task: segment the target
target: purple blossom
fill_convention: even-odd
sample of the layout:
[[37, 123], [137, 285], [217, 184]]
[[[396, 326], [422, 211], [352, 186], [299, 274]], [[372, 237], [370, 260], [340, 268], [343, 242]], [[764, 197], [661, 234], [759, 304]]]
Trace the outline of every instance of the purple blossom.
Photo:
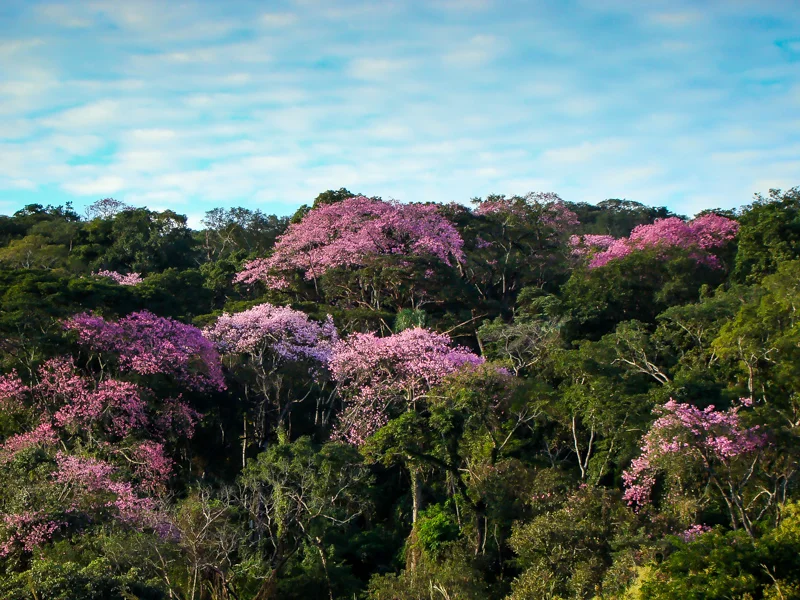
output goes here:
[[681, 536], [685, 542], [689, 542], [694, 541], [698, 537], [704, 533], [711, 531], [711, 527], [701, 524], [695, 524], [690, 527], [681, 534]]
[[0, 558], [6, 557], [16, 548], [20, 548], [25, 551], [30, 552], [50, 540], [55, 532], [65, 524], [63, 522], [50, 519], [46, 514], [41, 511], [30, 510], [19, 513], [6, 514], [2, 515], [2, 524], [4, 531], [4, 539], [0, 544]]
[[65, 328], [77, 332], [79, 344], [98, 352], [117, 354], [121, 371], [132, 371], [143, 375], [162, 374], [170, 375], [194, 390], [217, 389], [226, 389], [218, 353], [198, 328], [167, 318], [159, 317], [147, 311], [140, 311], [114, 322], [84, 312], [66, 321]]
[[278, 307], [268, 303], [264, 303], [242, 312], [232, 314], [224, 313], [213, 326], [207, 327], [204, 331], [205, 336], [214, 342], [221, 352], [249, 354], [261, 357], [268, 352], [272, 353], [281, 360], [294, 361], [308, 359], [325, 365], [329, 361], [333, 345], [339, 337], [330, 315], [322, 324], [311, 320], [306, 314], [288, 307]]
[[758, 432], [758, 426], [747, 428], [741, 426], [738, 413], [739, 406], [725, 411], [717, 411], [713, 405], [703, 410], [689, 404], [678, 403], [671, 399], [663, 406], [653, 410], [659, 416], [643, 439], [642, 454], [632, 461], [630, 468], [622, 474], [625, 488], [624, 497], [630, 505], [639, 507], [649, 502], [656, 476], [665, 458], [672, 455], [682, 456], [686, 460], [695, 461], [707, 469], [713, 469], [715, 465], [726, 465], [738, 457], [750, 455], [762, 448], [767, 443], [766, 437]]

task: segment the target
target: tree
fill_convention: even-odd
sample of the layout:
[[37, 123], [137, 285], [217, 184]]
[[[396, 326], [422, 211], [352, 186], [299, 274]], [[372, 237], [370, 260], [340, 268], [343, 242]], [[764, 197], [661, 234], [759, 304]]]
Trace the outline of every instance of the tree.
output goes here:
[[466, 277], [485, 300], [497, 299], [503, 309], [507, 309], [515, 296], [525, 285], [554, 285], [561, 278], [565, 263], [565, 244], [567, 233], [579, 225], [577, 217], [554, 193], [530, 193], [522, 197], [518, 196], [490, 195], [486, 199], [478, 198], [472, 199], [476, 206], [469, 227], [468, 261], [464, 269]]
[[120, 371], [138, 373], [142, 375], [164, 374], [172, 377], [189, 388], [200, 390], [210, 389], [223, 390], [225, 385], [218, 354], [211, 342], [204, 337], [199, 329], [168, 318], [159, 317], [147, 311], [141, 311], [127, 316], [115, 322], [85, 313], [74, 316], [65, 322], [65, 328], [76, 333], [79, 344], [92, 351], [96, 352], [103, 367], [105, 359], [114, 358]]
[[329, 599], [333, 600], [335, 591], [329, 576], [329, 559], [326, 538], [332, 530], [346, 528], [366, 510], [364, 489], [370, 482], [369, 474], [357, 452], [350, 446], [338, 443], [328, 443], [317, 449], [305, 436], [290, 444], [284, 436], [278, 444], [272, 445], [247, 466], [241, 478], [245, 496], [245, 507], [252, 524], [251, 542], [266, 567], [263, 583], [254, 597], [255, 600], [267, 600], [275, 598], [278, 574], [299, 551], [310, 552], [319, 557], [326, 575]]
[[736, 258], [735, 274], [738, 281], [753, 283], [776, 270], [780, 262], [800, 258], [800, 188], [796, 187], [784, 192], [778, 189], [771, 189], [767, 197], [757, 193], [753, 203], [743, 208], [739, 218], [741, 229], [739, 236], [739, 246]]
[[484, 360], [463, 347], [452, 347], [450, 336], [416, 327], [382, 338], [370, 333], [354, 333], [334, 345], [330, 363], [331, 375], [338, 383], [345, 400], [345, 407], [340, 417], [336, 435], [353, 444], [360, 445], [387, 421], [394, 410], [413, 410], [416, 404], [424, 399], [427, 393], [447, 375], [467, 366], [481, 364]]
[[246, 283], [262, 281], [270, 287], [278, 289], [289, 286], [285, 275], [301, 270], [306, 280], [316, 281], [329, 269], [361, 266], [369, 258], [386, 254], [417, 255], [431, 256], [448, 265], [463, 258], [461, 238], [455, 228], [439, 214], [435, 205], [403, 204], [357, 197], [312, 209], [300, 222], [292, 224], [278, 240], [270, 257], [248, 262], [235, 280]]
[[[761, 451], [768, 443], [765, 435], [758, 432], [759, 426], [748, 428], [741, 425], [737, 407], [724, 411], [717, 411], [713, 405], [703, 410], [671, 400], [655, 410], [659, 416], [644, 437], [641, 456], [636, 458], [623, 476], [626, 488], [624, 498], [632, 505], [640, 507], [650, 502], [657, 474], [664, 471], [667, 475], [673, 501], [681, 494], [715, 495], [725, 503], [732, 529], [743, 528], [750, 536], [754, 535], [754, 525], [779, 499], [775, 494], [763, 493], [758, 481]], [[741, 404], [748, 407], [752, 403], [745, 398]]]
[[[333, 346], [338, 336], [330, 315], [324, 323], [313, 321], [304, 313], [288, 307], [279, 307], [266, 303], [238, 313], [221, 315], [213, 325], [206, 328], [204, 333], [224, 355], [242, 357], [248, 368], [255, 376], [252, 387], [257, 397], [249, 419], [255, 429], [248, 437], [246, 422], [243, 435], [243, 458], [250, 438], [260, 447], [266, 442], [269, 425], [279, 428], [286, 428], [292, 405], [303, 400], [312, 390], [314, 386], [309, 386], [304, 396], [298, 397], [292, 395], [303, 389], [288, 380], [289, 366], [296, 362], [307, 380], [309, 372], [313, 374], [311, 380], [321, 381], [330, 359]], [[249, 397], [250, 387], [245, 385], [245, 396]]]
[[130, 210], [134, 210], [136, 208], [126, 204], [113, 198], [108, 197], [97, 201], [88, 206], [85, 210], [86, 215], [89, 220], [100, 219], [110, 219], [119, 213]]
[[676, 217], [656, 220], [653, 224], [636, 226], [627, 238], [612, 239], [605, 235], [574, 236], [569, 240], [574, 249], [572, 254], [585, 255], [594, 249], [589, 264], [589, 268], [598, 268], [638, 250], [650, 248], [683, 248], [692, 250], [690, 257], [697, 261], [707, 264], [713, 268], [720, 268], [719, 258], [710, 251], [722, 247], [735, 237], [740, 225], [735, 221], [709, 212], [687, 223]]
[[263, 255], [273, 246], [278, 236], [285, 232], [288, 222], [288, 218], [266, 215], [259, 210], [254, 211], [243, 208], [216, 208], [206, 213], [202, 221], [205, 228], [202, 232], [207, 261], [214, 261], [226, 258], [237, 252], [243, 252], [249, 255]]

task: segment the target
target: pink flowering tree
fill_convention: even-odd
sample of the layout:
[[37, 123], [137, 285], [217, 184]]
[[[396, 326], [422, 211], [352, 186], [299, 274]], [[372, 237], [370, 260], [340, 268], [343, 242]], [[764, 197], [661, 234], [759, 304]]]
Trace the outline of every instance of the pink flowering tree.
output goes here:
[[760, 432], [758, 426], [748, 428], [742, 425], [739, 413], [741, 406], [751, 406], [751, 400], [741, 399], [741, 405], [724, 411], [717, 410], [712, 406], [702, 409], [672, 400], [655, 410], [658, 417], [644, 437], [641, 455], [632, 461], [630, 468], [623, 475], [625, 490], [624, 497], [630, 505], [638, 509], [652, 502], [657, 478], [663, 476], [667, 489], [667, 500], [674, 502], [680, 497], [691, 496], [702, 505], [716, 499], [724, 503], [733, 529], [742, 528], [753, 536], [753, 526], [781, 497], [759, 479], [759, 466], [768, 443], [766, 435]]
[[721, 268], [719, 258], [712, 252], [722, 247], [735, 238], [738, 231], [738, 222], [712, 213], [708, 213], [691, 221], [686, 222], [676, 217], [658, 219], [652, 224], [636, 226], [628, 237], [615, 239], [610, 236], [587, 235], [570, 237], [573, 256], [589, 257], [589, 268], [599, 268], [614, 260], [625, 257], [636, 251], [648, 249], [661, 250], [665, 257], [669, 249], [683, 249], [690, 252], [690, 257], [699, 263], [705, 264], [713, 268]]
[[48, 541], [56, 532], [83, 528], [88, 523], [116, 522], [124, 527], [159, 528], [165, 519], [156, 508], [167, 487], [174, 466], [168, 448], [175, 439], [191, 437], [198, 415], [179, 400], [159, 401], [149, 389], [140, 384], [109, 378], [98, 379], [90, 374], [80, 372], [71, 358], [56, 358], [43, 363], [32, 383], [25, 383], [14, 373], [0, 377], [0, 405], [4, 413], [23, 425], [19, 433], [6, 437], [0, 444], [0, 466], [8, 473], [24, 473], [24, 482], [0, 490], [0, 510], [5, 516], [0, 526], [0, 557], [19, 551], [28, 552]]
[[525, 285], [541, 285], [549, 281], [564, 262], [567, 236], [579, 223], [577, 216], [555, 193], [530, 193], [524, 196], [514, 196], [510, 198], [500, 195], [472, 200], [477, 205], [473, 212], [473, 219], [465, 224], [468, 234], [468, 259], [464, 269], [466, 277], [477, 289], [484, 298], [498, 297], [507, 302]]
[[60, 532], [68, 533], [106, 524], [167, 532], [166, 519], [159, 507], [167, 491], [177, 448], [191, 438], [200, 415], [182, 400], [180, 392], [175, 398], [164, 397], [162, 377], [171, 379], [171, 389], [196, 391], [224, 388], [220, 359], [211, 342], [204, 338], [198, 329], [146, 313], [137, 313], [115, 322], [88, 315], [78, 315], [64, 324], [67, 330], [76, 332], [79, 344], [91, 352], [93, 359], [81, 370], [70, 356], [45, 361], [27, 382], [14, 372], [0, 377], [0, 409], [17, 430], [0, 439], [0, 467], [13, 484], [0, 488], [0, 513], [6, 516], [0, 524], [0, 556], [29, 552]]
[[86, 313], [76, 315], [65, 322], [65, 328], [76, 333], [79, 345], [96, 354], [103, 366], [113, 359], [121, 373], [136, 373], [143, 376], [164, 375], [174, 378], [178, 383], [192, 390], [223, 390], [225, 385], [218, 353], [211, 342], [205, 338], [198, 328], [167, 318], [157, 316], [147, 311], [141, 311], [129, 315], [117, 321], [112, 321]]
[[449, 336], [416, 327], [382, 338], [372, 333], [354, 333], [334, 345], [330, 363], [331, 376], [337, 381], [345, 401], [345, 406], [335, 435], [350, 443], [360, 445], [373, 433], [388, 421], [394, 409], [413, 410], [432, 388], [441, 382], [444, 377], [466, 366], [484, 363], [483, 359], [463, 347], [453, 347]]
[[[417, 327], [383, 338], [371, 333], [355, 333], [335, 344], [330, 361], [331, 376], [338, 383], [345, 405], [332, 437], [360, 446], [392, 417], [421, 409], [430, 391], [450, 374], [483, 363], [483, 359], [465, 348], [453, 346], [449, 336]], [[409, 456], [406, 464], [410, 472], [412, 487], [412, 521], [416, 521], [421, 505], [420, 485], [421, 465], [414, 457]]]
[[143, 280], [140, 274], [134, 272], [127, 274], [122, 274], [115, 271], [102, 270], [92, 274], [95, 276], [110, 279], [121, 285], [130, 286], [135, 286], [141, 283]]
[[[338, 340], [336, 328], [330, 316], [322, 323], [310, 319], [304, 312], [265, 303], [238, 313], [221, 315], [214, 324], [204, 329], [204, 334], [229, 361], [232, 371], [251, 379], [245, 382], [245, 394], [252, 406], [251, 414], [245, 420], [243, 442], [243, 458], [250, 438], [259, 447], [266, 441], [270, 425], [286, 427], [292, 406], [309, 395], [317, 384], [323, 383], [334, 343]], [[293, 385], [296, 381], [289, 379], [295, 371], [305, 384]], [[252, 433], [248, 434], [247, 427], [248, 419], [252, 426]], [[305, 395], [296, 396], [298, 390], [305, 390]]]
[[[251, 284], [259, 281], [271, 289], [286, 289], [290, 287], [293, 276], [299, 273], [306, 281], [311, 281], [319, 293], [318, 279], [330, 271], [356, 271], [367, 266], [388, 262], [400, 264], [404, 259], [419, 258], [450, 266], [463, 260], [462, 239], [455, 227], [441, 214], [437, 205], [407, 204], [363, 197], [355, 197], [331, 204], [322, 205], [309, 211], [300, 222], [291, 225], [278, 240], [270, 256], [246, 263], [234, 281]], [[359, 280], [360, 290], [338, 290], [359, 298], [365, 298], [367, 305], [375, 307], [380, 301], [369, 280]]]

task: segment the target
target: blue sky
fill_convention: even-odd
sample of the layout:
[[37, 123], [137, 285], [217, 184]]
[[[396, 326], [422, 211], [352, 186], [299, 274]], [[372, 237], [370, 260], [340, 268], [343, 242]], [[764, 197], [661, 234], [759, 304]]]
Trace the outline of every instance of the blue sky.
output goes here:
[[757, 1], [511, 0], [290, 0], [285, 2], [92, 0], [58, 3], [6, 0], [0, 3], [0, 213], [11, 213], [27, 203], [58, 204], [71, 200], [78, 209], [108, 195], [131, 204], [183, 212], [196, 226], [205, 211], [217, 206], [244, 206], [284, 215], [326, 189], [339, 187], [403, 201], [462, 201], [492, 193], [558, 192], [565, 200], [595, 202], [608, 198], [627, 198], [690, 215], [706, 207], [735, 207], [749, 202], [754, 192], [800, 185], [800, 7], [796, 0]]

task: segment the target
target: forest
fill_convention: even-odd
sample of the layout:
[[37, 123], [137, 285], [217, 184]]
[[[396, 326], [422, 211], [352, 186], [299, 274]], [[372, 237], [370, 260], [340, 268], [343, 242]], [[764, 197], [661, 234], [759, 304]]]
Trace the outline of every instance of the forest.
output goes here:
[[706, 210], [690, 218], [626, 199], [576, 204], [551, 193], [475, 198], [470, 203], [406, 203], [330, 189], [288, 218], [244, 208], [214, 208], [194, 230], [180, 213], [137, 208], [107, 197], [79, 213], [71, 206], [30, 205], [0, 220], [0, 598], [7, 600], [247, 600], [800, 599], [800, 188], [762, 192], [738, 210]]

